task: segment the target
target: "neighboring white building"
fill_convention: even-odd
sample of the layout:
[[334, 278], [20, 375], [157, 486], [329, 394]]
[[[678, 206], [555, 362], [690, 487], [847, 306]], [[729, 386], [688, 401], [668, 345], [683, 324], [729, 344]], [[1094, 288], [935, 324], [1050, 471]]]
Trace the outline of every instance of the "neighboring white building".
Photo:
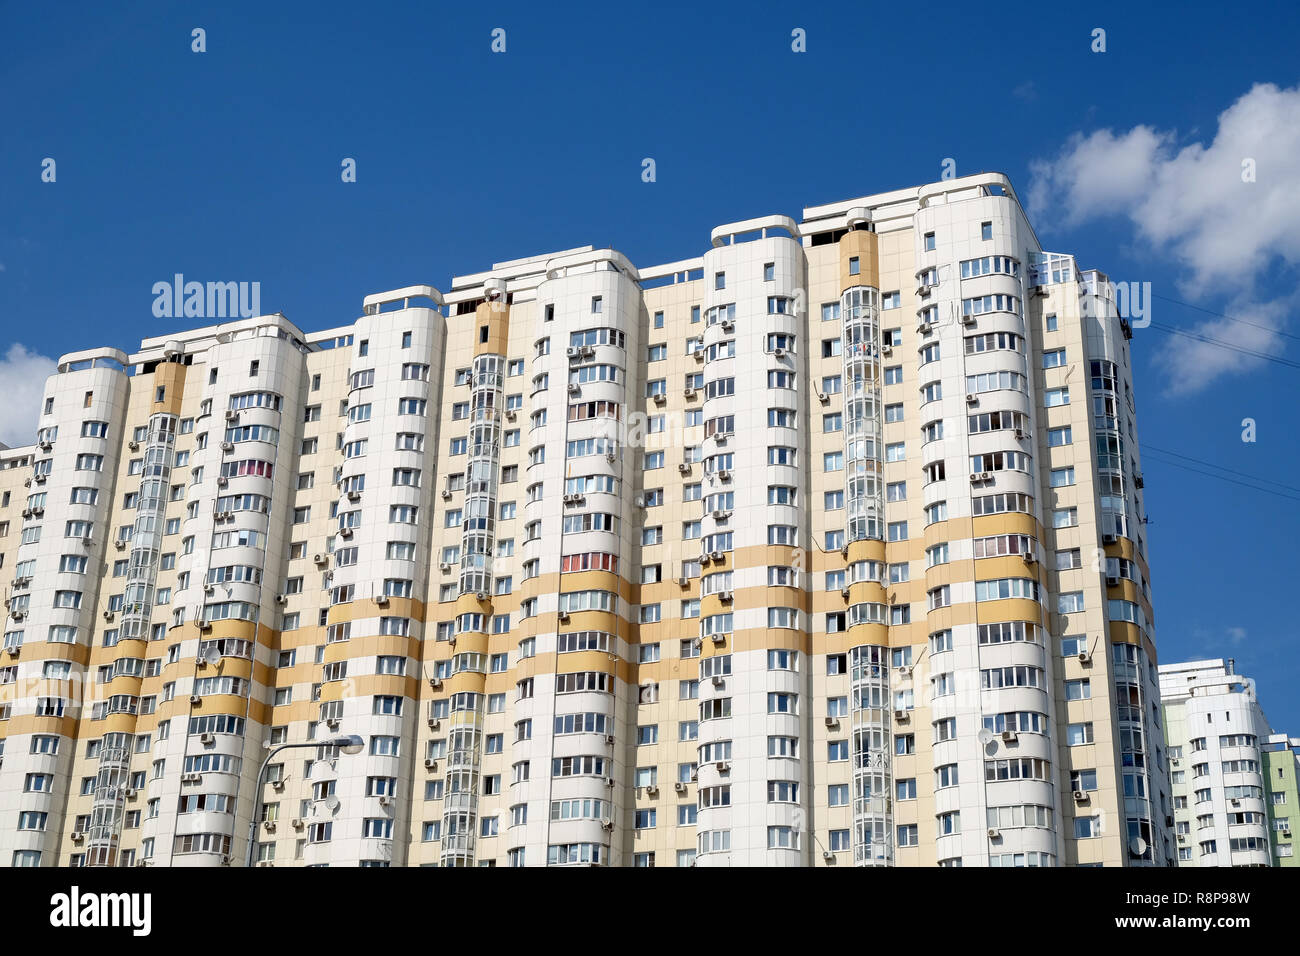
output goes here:
[[1158, 669], [1173, 798], [1178, 866], [1270, 866], [1270, 845], [1261, 742], [1267, 740], [1271, 730], [1256, 698], [1254, 681], [1235, 673], [1233, 660], [1215, 659], [1161, 665]]

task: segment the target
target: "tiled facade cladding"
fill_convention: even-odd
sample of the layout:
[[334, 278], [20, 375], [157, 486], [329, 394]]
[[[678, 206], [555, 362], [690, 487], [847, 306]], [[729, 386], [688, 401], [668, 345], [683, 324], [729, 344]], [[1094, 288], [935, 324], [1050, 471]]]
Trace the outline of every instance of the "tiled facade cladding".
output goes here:
[[[144, 342], [136, 355], [105, 348], [66, 355], [47, 385], [36, 445], [0, 452], [0, 552], [7, 591], [0, 780], [0, 860], [15, 865], [241, 865], [254, 813], [260, 863], [282, 865], [1164, 865], [1171, 851], [1126, 325], [1105, 275], [1078, 272], [1067, 255], [1045, 258], [1005, 176], [986, 174], [807, 209], [802, 222], [779, 216], [719, 227], [703, 256], [640, 271], [614, 250], [580, 249], [500, 264], [441, 293], [424, 285], [369, 297], [355, 325], [306, 335], [280, 315], [235, 320]], [[265, 747], [338, 736], [361, 735], [361, 755], [302, 747], [278, 752], [259, 786]]]

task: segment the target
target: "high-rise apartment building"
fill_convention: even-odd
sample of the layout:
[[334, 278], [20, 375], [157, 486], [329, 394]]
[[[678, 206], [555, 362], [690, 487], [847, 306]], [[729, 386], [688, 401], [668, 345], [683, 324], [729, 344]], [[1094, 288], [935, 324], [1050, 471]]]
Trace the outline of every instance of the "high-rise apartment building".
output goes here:
[[1270, 866], [1273, 853], [1269, 833], [1269, 782], [1265, 780], [1263, 749], [1271, 731], [1256, 696], [1254, 681], [1235, 673], [1234, 661], [1217, 659], [1165, 664], [1158, 667], [1175, 818], [1176, 859], [1179, 866]]
[[[1042, 250], [1005, 176], [982, 174], [721, 226], [692, 258], [640, 270], [615, 250], [586, 247], [501, 263], [481, 273], [367, 297], [354, 325], [308, 333], [276, 314], [147, 339], [133, 355], [107, 347], [63, 356], [47, 386], [34, 446], [3, 452], [0, 557], [9, 593], [1, 675], [0, 860], [17, 865], [213, 865], [242, 861], [252, 814], [259, 862], [284, 865], [1162, 865], [1173, 859], [1128, 338], [1108, 277]], [[257, 781], [265, 746], [360, 735], [365, 752], [287, 748]]]
[[1300, 774], [1300, 740], [1283, 734], [1271, 734], [1261, 746], [1261, 752], [1272, 843], [1272, 861], [1274, 866], [1289, 867], [1300, 865], [1300, 860], [1294, 857], [1293, 821], [1300, 825], [1300, 788], [1296, 785]]

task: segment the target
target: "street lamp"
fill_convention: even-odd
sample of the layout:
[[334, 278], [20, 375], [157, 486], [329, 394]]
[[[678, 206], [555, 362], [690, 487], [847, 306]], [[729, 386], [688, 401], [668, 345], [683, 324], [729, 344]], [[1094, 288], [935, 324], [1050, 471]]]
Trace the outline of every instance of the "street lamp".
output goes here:
[[282, 744], [269, 751], [260, 768], [255, 782], [254, 801], [250, 821], [245, 867], [253, 867], [256, 839], [256, 830], [262, 804], [262, 795], [263, 777], [273, 757], [285, 749], [335, 747], [345, 754], [354, 755], [360, 753], [364, 748], [364, 739], [354, 734], [340, 736], [324, 740]]

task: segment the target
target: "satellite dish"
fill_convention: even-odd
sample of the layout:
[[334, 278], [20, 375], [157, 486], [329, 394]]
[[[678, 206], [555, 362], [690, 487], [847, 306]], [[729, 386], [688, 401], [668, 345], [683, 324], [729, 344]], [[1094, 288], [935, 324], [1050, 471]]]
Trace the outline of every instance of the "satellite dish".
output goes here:
[[203, 661], [210, 666], [214, 666], [220, 661], [221, 655], [219, 649], [214, 645], [210, 643], [202, 652], [200, 656]]
[[994, 738], [993, 732], [986, 728], [983, 728], [977, 736], [979, 743], [984, 746], [987, 746]]
[[1129, 845], [1131, 854], [1137, 857], [1144, 856], [1148, 848], [1147, 841], [1141, 837], [1136, 837], [1131, 840]]
[[341, 804], [339, 799], [335, 796], [331, 795], [325, 802], [328, 809], [331, 813], [337, 812]]

